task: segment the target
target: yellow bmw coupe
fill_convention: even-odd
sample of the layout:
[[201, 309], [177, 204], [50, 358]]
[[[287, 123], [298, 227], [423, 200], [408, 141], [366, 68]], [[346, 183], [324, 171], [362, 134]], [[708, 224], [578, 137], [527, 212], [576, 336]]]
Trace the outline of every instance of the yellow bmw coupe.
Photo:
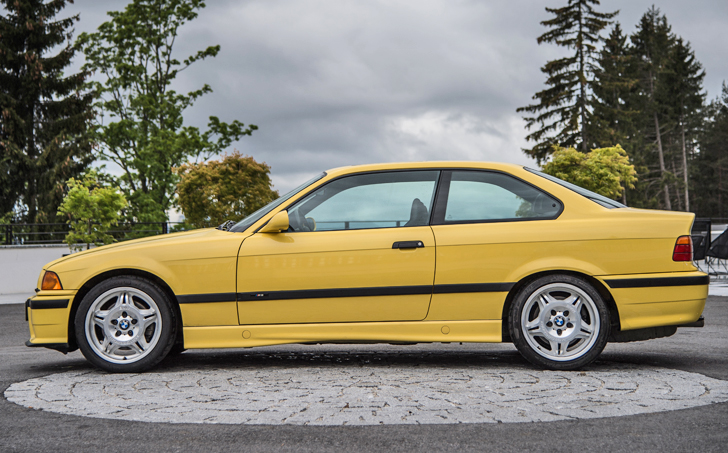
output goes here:
[[608, 341], [633, 341], [672, 335], [679, 326], [701, 326], [709, 279], [693, 265], [690, 232], [694, 214], [634, 209], [530, 168], [500, 163], [432, 162], [370, 165], [335, 169], [321, 174], [240, 221], [217, 227], [118, 243], [67, 256], [47, 264], [39, 276], [37, 294], [25, 303], [30, 330], [28, 346], [52, 348], [64, 352], [80, 349], [90, 363], [110, 372], [136, 372], [152, 368], [168, 355], [189, 348], [224, 348], [299, 343], [513, 342], [522, 355], [536, 366], [554, 369], [579, 369], [596, 359]]

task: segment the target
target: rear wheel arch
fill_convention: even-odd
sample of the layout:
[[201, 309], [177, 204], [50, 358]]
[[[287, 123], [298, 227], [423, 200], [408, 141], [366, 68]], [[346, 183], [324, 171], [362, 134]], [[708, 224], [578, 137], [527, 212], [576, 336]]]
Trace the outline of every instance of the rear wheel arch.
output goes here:
[[531, 282], [544, 276], [557, 274], [564, 275], [571, 275], [586, 280], [601, 296], [609, 309], [612, 331], [615, 332], [621, 330], [619, 314], [614, 298], [606, 286], [599, 280], [590, 275], [575, 271], [561, 270], [550, 270], [532, 274], [527, 276], [516, 282], [507, 295], [503, 306], [502, 315], [502, 342], [511, 342], [508, 326], [509, 313], [514, 299], [520, 290]]
[[184, 343], [181, 311], [175, 294], [166, 282], [155, 274], [137, 269], [114, 269], [94, 276], [83, 284], [74, 297], [68, 320], [68, 333], [69, 351], [73, 351], [77, 349], [75, 330], [75, 317], [82, 300], [96, 285], [110, 278], [122, 276], [135, 276], [150, 281], [159, 287], [169, 299], [175, 312], [177, 323], [177, 334], [176, 343]]

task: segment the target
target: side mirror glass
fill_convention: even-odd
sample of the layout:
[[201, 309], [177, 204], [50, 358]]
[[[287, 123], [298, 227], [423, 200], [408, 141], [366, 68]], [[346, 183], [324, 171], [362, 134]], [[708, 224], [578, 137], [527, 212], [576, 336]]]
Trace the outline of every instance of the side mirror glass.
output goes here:
[[271, 218], [269, 222], [260, 229], [259, 232], [264, 233], [279, 233], [288, 229], [289, 227], [289, 219], [287, 211], [285, 210], [278, 213]]

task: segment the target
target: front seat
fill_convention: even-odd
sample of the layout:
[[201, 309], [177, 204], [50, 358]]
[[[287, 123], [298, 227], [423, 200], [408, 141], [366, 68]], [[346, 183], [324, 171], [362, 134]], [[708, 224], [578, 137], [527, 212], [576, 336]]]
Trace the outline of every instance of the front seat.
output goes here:
[[404, 226], [406, 227], [413, 226], [424, 226], [428, 224], [429, 217], [427, 208], [421, 201], [419, 198], [415, 198], [412, 203], [410, 219]]

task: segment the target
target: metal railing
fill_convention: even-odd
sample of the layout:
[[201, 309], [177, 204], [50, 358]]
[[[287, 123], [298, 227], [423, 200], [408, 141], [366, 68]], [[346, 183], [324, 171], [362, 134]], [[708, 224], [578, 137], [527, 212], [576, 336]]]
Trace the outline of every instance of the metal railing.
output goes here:
[[[0, 232], [2, 239], [1, 245], [29, 245], [62, 244], [71, 227], [65, 223], [52, 223], [30, 224], [18, 223], [16, 224], [0, 224]], [[107, 231], [116, 241], [120, 241], [169, 233], [171, 231], [182, 231], [179, 222], [132, 222], [117, 224]], [[89, 232], [93, 224], [89, 222]]]

